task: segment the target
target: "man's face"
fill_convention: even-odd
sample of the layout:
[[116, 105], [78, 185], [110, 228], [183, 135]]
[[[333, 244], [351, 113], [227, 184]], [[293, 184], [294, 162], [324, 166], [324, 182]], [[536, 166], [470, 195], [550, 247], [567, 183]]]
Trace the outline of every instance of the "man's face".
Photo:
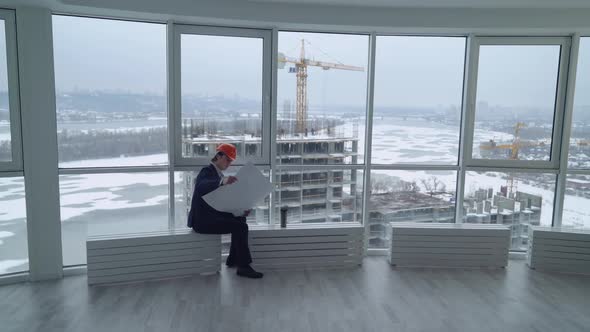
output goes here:
[[218, 165], [218, 166], [222, 171], [225, 170], [231, 165], [232, 161], [227, 155], [223, 154]]

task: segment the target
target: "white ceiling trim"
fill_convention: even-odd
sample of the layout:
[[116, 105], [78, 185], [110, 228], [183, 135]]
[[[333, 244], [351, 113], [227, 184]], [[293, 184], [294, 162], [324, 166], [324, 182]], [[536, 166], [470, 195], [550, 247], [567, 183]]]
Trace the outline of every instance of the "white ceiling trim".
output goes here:
[[269, 3], [280, 3], [287, 4], [335, 6], [370, 7], [401, 8], [467, 8], [490, 9], [510, 8], [533, 9], [543, 9], [590, 8], [590, 1], [586, 0], [247, 0], [248, 2]]

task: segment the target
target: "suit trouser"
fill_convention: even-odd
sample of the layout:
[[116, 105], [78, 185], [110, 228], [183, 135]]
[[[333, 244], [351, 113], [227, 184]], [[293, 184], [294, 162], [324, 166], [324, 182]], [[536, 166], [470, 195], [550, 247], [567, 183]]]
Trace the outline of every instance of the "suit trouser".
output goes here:
[[193, 224], [193, 228], [197, 233], [206, 234], [231, 234], [231, 243], [228, 261], [240, 267], [248, 265], [252, 263], [252, 260], [248, 244], [248, 225], [245, 217], [221, 216], [197, 221]]

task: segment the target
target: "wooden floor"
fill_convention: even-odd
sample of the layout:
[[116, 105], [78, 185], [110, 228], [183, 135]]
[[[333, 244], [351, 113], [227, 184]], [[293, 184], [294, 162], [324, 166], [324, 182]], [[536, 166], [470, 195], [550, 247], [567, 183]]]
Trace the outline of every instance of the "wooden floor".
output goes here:
[[223, 269], [219, 275], [120, 285], [87, 287], [85, 276], [68, 277], [59, 281], [0, 286], [0, 331], [15, 331], [299, 331], [519, 331], [590, 331], [590, 277], [530, 271], [522, 260], [511, 261], [508, 270], [396, 269], [388, 265], [385, 257], [368, 257], [361, 268], [350, 270], [317, 270], [297, 272], [268, 272], [262, 280], [239, 279], [232, 270]]

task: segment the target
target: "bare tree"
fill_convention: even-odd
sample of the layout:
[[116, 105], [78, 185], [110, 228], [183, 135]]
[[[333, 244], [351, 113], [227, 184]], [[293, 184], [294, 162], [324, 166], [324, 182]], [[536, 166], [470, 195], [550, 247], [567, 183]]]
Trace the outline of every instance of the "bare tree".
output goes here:
[[420, 179], [421, 183], [427, 192], [432, 196], [436, 193], [438, 192], [439, 186], [444, 186], [444, 185], [437, 177], [433, 176], [432, 176], [427, 179]]
[[407, 192], [418, 192], [421, 190], [416, 182], [416, 181], [409, 182], [403, 181], [401, 181], [401, 187], [402, 191]]

